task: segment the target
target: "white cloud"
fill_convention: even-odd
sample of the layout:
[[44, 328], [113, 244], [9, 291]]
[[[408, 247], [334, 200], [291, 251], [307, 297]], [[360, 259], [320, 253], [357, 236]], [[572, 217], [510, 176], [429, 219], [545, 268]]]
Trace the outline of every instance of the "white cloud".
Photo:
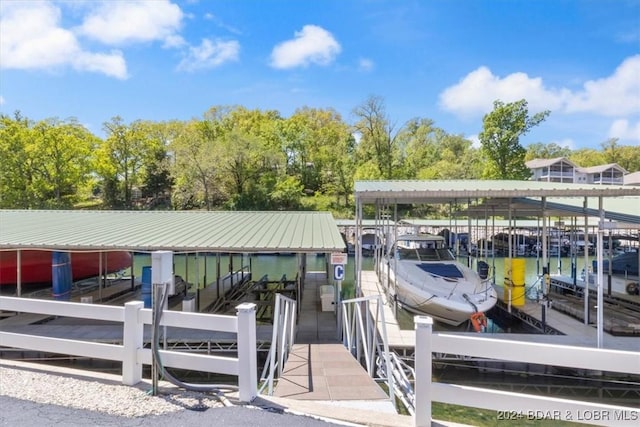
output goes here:
[[292, 68], [302, 66], [307, 66], [311, 64], [326, 65], [330, 64], [341, 51], [341, 47], [332, 34], [319, 26], [311, 25], [305, 25], [301, 31], [295, 33], [294, 39], [288, 40], [275, 46], [271, 55], [271, 66], [275, 68], [282, 69]]
[[545, 88], [541, 78], [532, 78], [524, 73], [513, 73], [504, 78], [497, 77], [486, 67], [482, 66], [469, 74], [457, 84], [446, 89], [440, 96], [440, 104], [444, 109], [464, 116], [485, 113], [492, 110], [494, 100], [500, 100], [504, 102], [514, 102], [523, 98], [527, 100], [529, 108], [536, 111], [548, 109], [554, 110], [562, 105], [563, 98], [567, 95], [567, 91], [553, 91]]
[[0, 20], [0, 56], [2, 60], [0, 64], [1, 68], [18, 69], [49, 69], [66, 66], [71, 66], [80, 71], [92, 71], [123, 79], [127, 76], [126, 65], [120, 52], [102, 53], [93, 53], [83, 50], [80, 46], [75, 35], [70, 31], [61, 27], [61, 13], [59, 8], [48, 2], [5, 2], [2, 7], [2, 16]]
[[7, 2], [2, 5], [2, 16], [0, 20], [0, 67], [14, 69], [49, 69], [68, 66], [80, 71], [91, 71], [122, 79], [127, 78], [127, 68], [121, 52], [101, 53], [88, 52], [82, 48], [73, 32], [61, 27], [61, 13], [59, 8], [48, 2]]
[[126, 76], [126, 63], [120, 51], [114, 51], [110, 54], [105, 54], [84, 52], [80, 52], [72, 62], [72, 66], [79, 71], [83, 71], [100, 72], [109, 76], [117, 78], [122, 78]]
[[619, 119], [614, 121], [610, 127], [608, 134], [608, 138], [617, 138], [623, 140], [630, 140], [635, 141], [636, 144], [640, 145], [640, 121], [638, 121], [634, 124], [625, 119]]
[[40, 68], [62, 64], [68, 61], [69, 56], [78, 51], [77, 41], [72, 33], [59, 27], [60, 15], [59, 9], [50, 4], [44, 3], [8, 3], [3, 6], [3, 13], [0, 22], [0, 50], [3, 68]]
[[186, 45], [187, 44], [183, 37], [179, 35], [175, 35], [167, 36], [164, 40], [163, 47], [166, 48], [179, 48]]
[[546, 88], [541, 78], [529, 76], [525, 73], [514, 73], [502, 78], [493, 74], [488, 67], [482, 66], [468, 74], [458, 83], [444, 90], [440, 96], [440, 104], [443, 109], [462, 116], [482, 114], [492, 111], [494, 99], [506, 102], [512, 102], [526, 98], [530, 110], [535, 111], [550, 110], [554, 113], [570, 114], [575, 113], [590, 113], [601, 116], [625, 116], [638, 113], [640, 109], [640, 54], [626, 59], [611, 76], [602, 79], [586, 81], [580, 91], [572, 91], [566, 88], [558, 89]]
[[242, 34], [242, 31], [235, 27], [226, 23], [220, 18], [212, 13], [207, 13], [203, 14], [203, 19], [213, 22], [217, 26], [222, 29], [236, 35]]
[[374, 67], [374, 63], [372, 60], [365, 58], [361, 58], [358, 62], [358, 69], [366, 72], [371, 71]]
[[607, 116], [623, 116], [640, 112], [640, 55], [635, 55], [624, 60], [611, 76], [596, 80], [592, 80], [585, 83], [582, 91], [571, 97], [566, 107], [566, 111], [570, 113], [577, 112], [591, 112]]
[[82, 24], [78, 29], [78, 33], [109, 45], [122, 45], [130, 43], [145, 42], [160, 40], [175, 39], [175, 35], [180, 29], [184, 15], [180, 7], [165, 0], [157, 0], [153, 1], [117, 1], [103, 2], [87, 16]]
[[202, 69], [207, 69], [216, 67], [226, 62], [234, 61], [238, 60], [240, 47], [238, 41], [212, 41], [208, 39], [204, 39], [200, 46], [190, 47], [187, 55], [178, 65], [177, 69], [183, 71], [194, 71]]
[[0, 95], [0, 105], [2, 105], [6, 102], [5, 101], [4, 97]]

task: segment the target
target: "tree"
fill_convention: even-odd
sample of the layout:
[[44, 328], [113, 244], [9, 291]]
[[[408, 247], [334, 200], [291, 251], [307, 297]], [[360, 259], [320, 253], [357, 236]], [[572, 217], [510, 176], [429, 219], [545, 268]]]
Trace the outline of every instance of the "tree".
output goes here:
[[342, 197], [347, 205], [349, 195], [353, 194], [353, 158], [355, 141], [348, 126], [337, 112], [331, 109], [314, 109], [305, 107], [297, 110], [290, 118], [283, 121], [281, 126], [283, 139], [283, 144], [287, 158], [287, 174], [296, 176], [304, 186], [305, 195], [313, 195], [324, 192], [328, 196], [334, 197], [338, 205]]
[[0, 156], [3, 160], [3, 166], [0, 170], [0, 207], [15, 208], [40, 208], [55, 209], [72, 207], [90, 183], [90, 153], [98, 139], [72, 118], [67, 122], [52, 118], [36, 122], [26, 119], [17, 111], [13, 119], [7, 116], [0, 116]]
[[98, 139], [89, 132], [75, 120], [71, 120], [67, 123], [54, 119], [39, 121], [34, 127], [32, 146], [35, 154], [32, 163], [34, 170], [34, 179], [32, 183], [32, 187], [38, 198], [42, 207], [51, 208], [70, 208], [78, 201], [79, 191], [85, 187], [90, 180], [90, 164], [91, 154], [97, 145]]
[[593, 149], [584, 148], [574, 151], [570, 154], [569, 159], [574, 163], [582, 167], [587, 167], [599, 165], [606, 163], [603, 153]]
[[635, 146], [620, 146], [620, 155], [618, 159], [619, 165], [627, 170], [627, 171], [632, 172], [640, 171], [640, 151], [639, 147]]
[[400, 163], [399, 158], [400, 150], [397, 144], [397, 134], [394, 130], [395, 126], [391, 124], [386, 112], [384, 101], [380, 96], [370, 96], [364, 103], [354, 109], [353, 113], [356, 117], [355, 132], [360, 135], [358, 150], [358, 165], [371, 163], [377, 167], [380, 179], [394, 179]]
[[143, 121], [135, 121], [130, 125], [126, 125], [120, 116], [115, 116], [111, 121], [104, 124], [104, 128], [107, 133], [107, 137], [98, 148], [96, 159], [96, 170], [103, 180], [103, 191], [104, 199], [108, 207], [129, 209], [133, 207], [133, 189], [142, 185], [143, 181], [145, 159], [149, 158], [154, 146], [145, 130]]
[[434, 122], [429, 119], [423, 119], [415, 118], [408, 121], [397, 137], [403, 141], [404, 152], [402, 154], [404, 161], [402, 161], [403, 166], [402, 177], [409, 179], [415, 179], [424, 174], [424, 170], [436, 163], [440, 159], [439, 150], [439, 134], [445, 133], [434, 126]]
[[208, 210], [228, 199], [222, 186], [218, 184], [221, 178], [221, 172], [220, 163], [215, 150], [216, 140], [222, 136], [221, 122], [212, 115], [210, 120], [193, 120], [185, 124], [182, 130], [169, 145], [174, 157], [172, 168], [172, 175], [175, 181], [174, 190], [172, 194], [172, 205], [178, 209], [191, 209], [195, 207], [204, 207]]
[[536, 126], [546, 119], [550, 112], [546, 111], [536, 113], [533, 117], [529, 117], [527, 101], [523, 99], [516, 102], [506, 104], [498, 100], [494, 101], [494, 110], [483, 117], [483, 131], [478, 135], [482, 145], [482, 153], [486, 161], [483, 177], [490, 179], [527, 179], [531, 173], [524, 163], [526, 151], [519, 142], [519, 138], [529, 132], [532, 127]]
[[29, 168], [29, 145], [28, 141], [32, 140], [32, 132], [33, 122], [22, 116], [17, 110], [12, 118], [5, 115], [0, 115], [0, 157], [2, 161], [2, 167], [0, 167], [0, 208], [28, 208], [33, 207], [33, 197], [30, 189], [32, 178]]
[[526, 150], [525, 160], [542, 159], [550, 159], [562, 157], [569, 158], [572, 152], [570, 148], [566, 147], [562, 147], [554, 143], [545, 144], [543, 143], [533, 143], [528, 146]]
[[145, 122], [141, 123], [141, 130], [146, 134], [150, 144], [147, 154], [143, 161], [142, 196], [145, 200], [145, 207], [149, 208], [164, 207], [170, 207], [171, 194], [175, 180], [171, 174], [171, 165], [173, 158], [169, 151], [172, 142], [180, 135], [184, 127], [183, 122], [173, 121], [167, 122]]
[[[277, 209], [277, 205], [272, 198], [272, 194], [283, 194], [276, 191], [276, 185], [286, 179], [285, 154], [283, 149], [281, 128], [283, 120], [276, 111], [249, 110], [242, 107], [234, 107], [221, 118], [223, 132], [216, 147], [223, 177], [222, 182], [228, 193], [227, 207], [234, 209]], [[288, 188], [295, 188], [295, 185], [287, 185]]]
[[459, 135], [452, 135], [444, 134], [439, 138], [440, 142], [440, 147], [438, 161], [422, 171], [417, 177], [420, 179], [478, 179], [482, 174], [480, 154], [478, 150], [472, 147], [471, 141]]

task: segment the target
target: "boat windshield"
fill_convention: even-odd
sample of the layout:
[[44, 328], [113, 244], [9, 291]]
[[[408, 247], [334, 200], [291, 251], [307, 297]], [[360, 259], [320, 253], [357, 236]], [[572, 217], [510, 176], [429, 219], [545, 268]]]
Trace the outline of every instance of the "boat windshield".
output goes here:
[[396, 253], [397, 259], [402, 260], [431, 261], [446, 261], [455, 260], [455, 258], [448, 249], [444, 248], [437, 249], [433, 248], [397, 248]]

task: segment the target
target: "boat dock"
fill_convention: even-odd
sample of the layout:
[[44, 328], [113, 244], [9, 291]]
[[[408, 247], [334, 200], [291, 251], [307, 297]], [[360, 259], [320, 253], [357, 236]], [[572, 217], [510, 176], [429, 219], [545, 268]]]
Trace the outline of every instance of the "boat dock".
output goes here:
[[307, 275], [302, 301], [302, 306], [295, 343], [276, 386], [274, 396], [289, 399], [309, 401], [342, 402], [343, 406], [359, 407], [366, 403], [370, 409], [396, 414], [388, 397], [377, 383], [368, 374], [338, 338], [337, 323], [335, 308], [331, 311], [323, 311], [319, 294], [320, 286], [327, 284], [326, 272], [311, 272]]
[[[640, 336], [640, 296], [606, 291], [603, 296], [604, 310], [604, 319], [603, 329], [612, 335], [621, 336]], [[584, 323], [585, 312], [584, 305], [584, 282], [580, 280], [574, 281], [570, 276], [551, 276], [550, 286], [553, 309], [561, 312]], [[597, 315], [596, 310], [596, 290], [591, 288], [589, 296], [589, 309], [587, 323], [592, 324]]]
[[[485, 333], [481, 335], [493, 338], [543, 343], [595, 347], [597, 342], [597, 331], [593, 325], [587, 325], [557, 310], [547, 308], [545, 315], [545, 323], [558, 332], [554, 334]], [[415, 329], [401, 329], [390, 305], [386, 303], [386, 297], [374, 271], [362, 271], [362, 291], [365, 297], [381, 295], [384, 302], [384, 309], [385, 323], [389, 347], [400, 354], [412, 354], [415, 344]], [[524, 307], [511, 307], [511, 314], [528, 322], [533, 325], [542, 323], [542, 311], [541, 304], [528, 300]], [[603, 347], [609, 349], [639, 351], [640, 345], [636, 337], [624, 336], [615, 336], [605, 332]], [[456, 334], [479, 334], [475, 332], [450, 332]], [[439, 356], [435, 353], [434, 360]], [[505, 310], [509, 310], [504, 304]]]

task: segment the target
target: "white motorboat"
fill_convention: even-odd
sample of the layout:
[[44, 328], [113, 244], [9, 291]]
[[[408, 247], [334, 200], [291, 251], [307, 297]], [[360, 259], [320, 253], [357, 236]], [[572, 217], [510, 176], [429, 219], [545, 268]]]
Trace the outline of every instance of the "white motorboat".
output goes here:
[[443, 236], [425, 234], [399, 236], [393, 244], [388, 257], [381, 260], [379, 272], [382, 284], [388, 289], [390, 295], [406, 309], [412, 312], [431, 316], [437, 321], [456, 326], [470, 320], [476, 320], [497, 303], [497, 294], [485, 270], [482, 275], [458, 262], [446, 246]]

